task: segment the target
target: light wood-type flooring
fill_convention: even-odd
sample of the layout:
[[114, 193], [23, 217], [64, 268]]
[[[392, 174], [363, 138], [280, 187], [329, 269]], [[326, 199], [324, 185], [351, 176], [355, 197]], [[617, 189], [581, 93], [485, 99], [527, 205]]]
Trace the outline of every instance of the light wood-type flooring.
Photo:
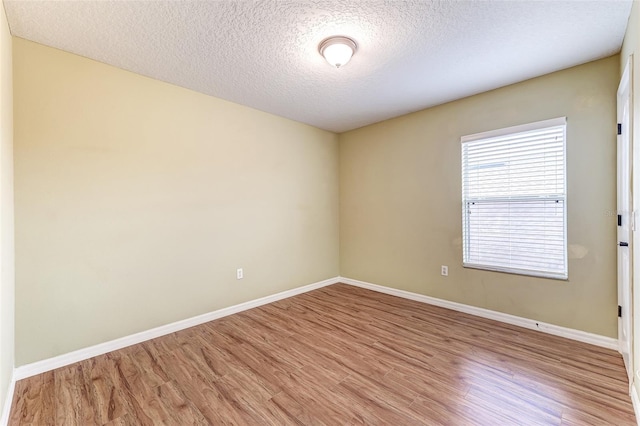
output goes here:
[[351, 286], [337, 284], [227, 317], [17, 382], [10, 420], [10, 425], [206, 425], [210, 424], [337, 425], [351, 424], [432, 425], [629, 425], [636, 424], [621, 355], [609, 350]]

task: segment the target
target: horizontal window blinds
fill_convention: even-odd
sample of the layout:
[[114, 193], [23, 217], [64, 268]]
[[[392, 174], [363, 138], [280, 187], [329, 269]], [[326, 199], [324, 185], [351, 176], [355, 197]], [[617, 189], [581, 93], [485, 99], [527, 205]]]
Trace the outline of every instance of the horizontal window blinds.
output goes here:
[[463, 261], [465, 266], [502, 271], [557, 278], [567, 278], [566, 243], [565, 123], [564, 118], [540, 123], [539, 127], [528, 125], [526, 130], [511, 129], [507, 132], [493, 132], [483, 135], [462, 138], [463, 234]]

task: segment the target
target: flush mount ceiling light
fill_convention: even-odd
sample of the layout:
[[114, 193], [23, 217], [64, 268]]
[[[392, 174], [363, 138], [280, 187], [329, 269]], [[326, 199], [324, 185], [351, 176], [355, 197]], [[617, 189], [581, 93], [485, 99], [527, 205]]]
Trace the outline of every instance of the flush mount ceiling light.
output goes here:
[[353, 39], [343, 36], [333, 36], [322, 41], [319, 46], [319, 53], [326, 59], [328, 63], [337, 68], [339, 68], [349, 62], [349, 61], [357, 49], [357, 44]]

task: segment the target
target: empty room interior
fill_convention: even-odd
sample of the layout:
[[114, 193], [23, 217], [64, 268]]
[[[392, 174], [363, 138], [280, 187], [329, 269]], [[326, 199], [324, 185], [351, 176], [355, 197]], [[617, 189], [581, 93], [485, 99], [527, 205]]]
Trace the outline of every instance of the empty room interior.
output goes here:
[[346, 1], [3, 1], [0, 16], [0, 425], [212, 425], [216, 424], [331, 425], [351, 424], [450, 425], [636, 425], [640, 408], [640, 277], [640, 233], [640, 75], [640, 5], [635, 1]]

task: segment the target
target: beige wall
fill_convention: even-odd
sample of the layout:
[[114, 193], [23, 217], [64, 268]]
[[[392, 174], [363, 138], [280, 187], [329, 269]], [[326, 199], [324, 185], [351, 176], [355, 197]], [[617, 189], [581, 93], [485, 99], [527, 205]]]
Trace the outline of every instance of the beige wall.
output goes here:
[[[616, 180], [615, 95], [618, 79], [619, 57], [615, 56], [373, 125], [340, 135], [340, 256], [342, 276], [405, 290], [607, 336], [616, 337], [616, 282], [615, 215]], [[569, 280], [563, 281], [528, 277], [462, 268], [460, 136], [562, 116], [567, 116], [567, 137]], [[440, 265], [449, 265], [449, 277], [440, 276]]]
[[[22, 365], [224, 307], [339, 275], [338, 241], [338, 146], [335, 134], [161, 82], [14, 37], [16, 248], [16, 365]], [[245, 278], [237, 281], [234, 273], [243, 266]]]
[[0, 8], [0, 412], [1, 414], [14, 367], [14, 246], [13, 207], [13, 98], [12, 73], [12, 42], [3, 6]]
[[[633, 119], [631, 125], [631, 138], [635, 149], [640, 146], [640, 50], [640, 8], [640, 4], [634, 0], [620, 56], [620, 77], [624, 71], [631, 54], [632, 70], [633, 74], [631, 95], [633, 106]], [[634, 255], [633, 294], [633, 325], [632, 354], [633, 358], [632, 367], [637, 373], [640, 366], [640, 313], [638, 309], [640, 305], [640, 283], [640, 259], [639, 242], [634, 240], [632, 245]], [[636, 151], [633, 165], [635, 180], [639, 182], [637, 170], [640, 170], [640, 165], [637, 161], [640, 157]], [[634, 209], [638, 209], [640, 202], [636, 197]], [[635, 382], [636, 391], [639, 385]]]

